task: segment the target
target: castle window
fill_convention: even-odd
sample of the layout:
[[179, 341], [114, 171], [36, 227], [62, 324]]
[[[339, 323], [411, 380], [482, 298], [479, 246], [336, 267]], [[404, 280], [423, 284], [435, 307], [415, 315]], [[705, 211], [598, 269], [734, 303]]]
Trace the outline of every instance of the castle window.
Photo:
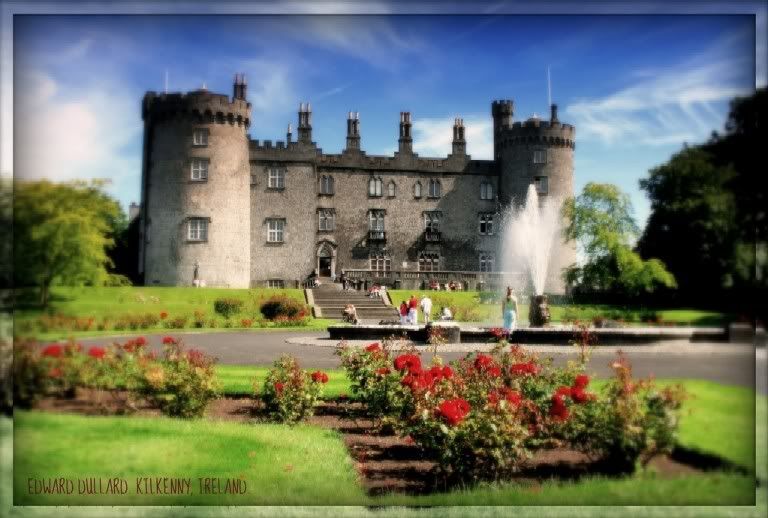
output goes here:
[[433, 198], [439, 198], [441, 195], [441, 184], [439, 180], [435, 179], [430, 179], [428, 186], [428, 197]]
[[195, 129], [193, 133], [193, 145], [203, 147], [208, 146], [209, 129]]
[[414, 185], [414, 197], [417, 198], [421, 198], [422, 196], [422, 186], [421, 182], [417, 181]]
[[495, 256], [491, 253], [484, 252], [479, 255], [479, 270], [482, 272], [491, 272], [495, 271]]
[[207, 241], [207, 234], [208, 220], [204, 218], [189, 218], [187, 226], [187, 239], [190, 241]]
[[394, 181], [390, 181], [388, 184], [388, 197], [392, 198], [396, 196], [396, 185]]
[[441, 212], [437, 211], [427, 211], [423, 213], [424, 219], [425, 231], [429, 233], [432, 232], [436, 233], [439, 232]]
[[545, 164], [547, 160], [546, 159], [546, 150], [540, 149], [538, 150], [534, 150], [533, 157], [533, 163], [536, 164]]
[[534, 184], [538, 195], [544, 195], [548, 194], [548, 176], [538, 176], [534, 178]]
[[480, 186], [480, 196], [481, 200], [492, 200], [494, 196], [493, 189], [493, 185], [488, 182], [483, 182]]
[[285, 288], [285, 284], [284, 280], [280, 279], [271, 279], [266, 281], [266, 287], [269, 288], [277, 289], [281, 289]]
[[391, 257], [387, 253], [383, 252], [376, 252], [370, 254], [369, 260], [370, 266], [370, 270], [380, 272], [389, 272], [391, 269]]
[[436, 253], [422, 252], [419, 256], [418, 263], [419, 271], [439, 271], [440, 255]]
[[209, 164], [209, 160], [202, 158], [193, 158], [191, 162], [191, 174], [190, 178], [194, 181], [207, 181], [208, 177]]
[[385, 229], [384, 223], [385, 211], [381, 210], [374, 209], [369, 211], [369, 231], [384, 231]]
[[493, 235], [494, 230], [493, 226], [494, 214], [492, 213], [479, 213], [479, 233], [482, 235]]
[[318, 209], [318, 227], [319, 231], [333, 231], [335, 227], [335, 214], [333, 209]]
[[280, 243], [284, 242], [284, 237], [285, 219], [267, 219], [267, 242], [272, 243]]
[[334, 178], [329, 175], [322, 175], [320, 181], [320, 193], [326, 195], [333, 195], [335, 191], [334, 190]]
[[285, 169], [278, 167], [272, 167], [268, 169], [268, 188], [273, 189], [285, 189]]
[[382, 197], [382, 182], [381, 178], [375, 178], [373, 177], [369, 179], [368, 193], [370, 197]]

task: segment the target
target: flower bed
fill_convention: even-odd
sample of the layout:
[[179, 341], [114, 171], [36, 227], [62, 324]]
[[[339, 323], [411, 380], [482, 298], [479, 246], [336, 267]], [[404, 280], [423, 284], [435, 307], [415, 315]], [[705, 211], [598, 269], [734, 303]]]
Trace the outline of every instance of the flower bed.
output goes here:
[[71, 341], [66, 344], [51, 344], [41, 348], [34, 342], [18, 342], [15, 350], [16, 364], [14, 372], [14, 384], [15, 404], [23, 408], [30, 407], [43, 395], [56, 395], [60, 397], [72, 397], [77, 388], [95, 389], [100, 391], [128, 393], [117, 413], [125, 413], [135, 407], [135, 399], [142, 397], [155, 404], [166, 415], [184, 417], [200, 417], [208, 402], [217, 396], [218, 390], [214, 369], [215, 359], [195, 349], [186, 349], [179, 340], [172, 337], [163, 338], [164, 352], [160, 357], [146, 349], [147, 342], [143, 336], [120, 343], [116, 343], [103, 347], [90, 347], [86, 352], [81, 345]]
[[436, 355], [431, 365], [423, 365], [419, 354], [413, 350], [394, 356], [387, 341], [360, 349], [349, 348], [342, 343], [337, 351], [351, 381], [353, 394], [367, 406], [369, 413], [395, 429], [400, 436], [409, 437], [438, 460], [440, 469], [445, 475], [463, 480], [498, 476], [517, 469], [534, 452], [545, 448], [566, 447], [580, 451], [605, 464], [612, 472], [632, 472], [637, 461], [645, 461], [655, 453], [670, 451], [675, 441], [678, 412], [684, 395], [681, 388], [657, 390], [650, 380], [632, 381], [630, 365], [621, 355], [613, 365], [616, 375], [600, 393], [590, 390], [584, 362], [570, 362], [566, 367], [553, 367], [551, 359], [542, 359], [518, 346], [508, 346], [504, 341], [489, 354], [470, 354], [449, 366]]

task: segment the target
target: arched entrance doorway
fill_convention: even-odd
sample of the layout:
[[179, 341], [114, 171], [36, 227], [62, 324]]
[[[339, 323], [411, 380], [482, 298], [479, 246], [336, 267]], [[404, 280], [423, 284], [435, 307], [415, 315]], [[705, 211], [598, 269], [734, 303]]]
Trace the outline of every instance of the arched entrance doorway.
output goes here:
[[317, 270], [320, 277], [333, 277], [335, 274], [336, 260], [336, 253], [335, 246], [329, 242], [325, 241], [320, 243], [317, 249]]

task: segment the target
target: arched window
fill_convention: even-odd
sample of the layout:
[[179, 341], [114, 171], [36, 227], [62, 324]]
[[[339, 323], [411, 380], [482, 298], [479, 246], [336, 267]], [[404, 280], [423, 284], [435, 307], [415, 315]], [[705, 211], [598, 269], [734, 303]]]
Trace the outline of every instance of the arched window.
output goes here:
[[482, 182], [480, 188], [480, 198], [483, 200], [492, 200], [494, 196], [493, 189], [493, 185], [488, 182]]
[[371, 177], [369, 181], [369, 196], [374, 197], [382, 197], [382, 182], [381, 178]]
[[421, 182], [417, 181], [414, 185], [414, 197], [417, 198], [421, 198], [422, 196], [422, 186]]
[[334, 194], [334, 178], [329, 175], [322, 175], [320, 183], [320, 193], [323, 194], [330, 195]]
[[418, 263], [419, 267], [419, 271], [438, 271], [440, 258], [439, 254], [431, 252], [422, 252], [419, 256]]
[[484, 252], [480, 253], [479, 260], [479, 266], [481, 272], [490, 272], [495, 271], [495, 259], [493, 253]]
[[429, 184], [428, 197], [433, 198], [437, 198], [441, 196], [441, 185], [439, 180], [435, 179], [430, 179]]
[[392, 198], [396, 196], [396, 185], [394, 181], [390, 181], [388, 184], [388, 197]]

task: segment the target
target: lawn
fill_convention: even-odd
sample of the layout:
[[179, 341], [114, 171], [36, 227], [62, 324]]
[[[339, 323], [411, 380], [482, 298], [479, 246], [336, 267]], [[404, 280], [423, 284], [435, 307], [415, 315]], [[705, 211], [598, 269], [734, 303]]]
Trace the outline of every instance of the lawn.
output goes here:
[[[260, 391], [270, 367], [227, 365], [216, 365], [216, 374], [222, 386], [222, 393], [229, 396], [252, 395], [254, 391], [254, 380], [256, 386]], [[323, 386], [323, 398], [336, 398], [343, 394], [350, 395], [349, 381], [342, 369], [324, 370], [329, 376], [329, 382]]]
[[[576, 320], [589, 321], [598, 316], [616, 320], [621, 319], [631, 325], [641, 325], [644, 318], [658, 317], [661, 321], [686, 326], [721, 326], [726, 323], [728, 316], [718, 312], [687, 308], [649, 308], [608, 305], [564, 305], [550, 304], [552, 322], [559, 322]], [[389, 290], [392, 303], [398, 305], [413, 294], [419, 298], [428, 293], [433, 302], [433, 312], [437, 315], [443, 305], [451, 307], [456, 320], [501, 324], [501, 314], [500, 305], [481, 303], [479, 292], [454, 292], [414, 290]], [[528, 304], [521, 300], [519, 306], [521, 325], [527, 325]]]
[[[196, 311], [204, 323], [200, 329], [242, 330], [248, 328], [242, 324], [242, 319], [251, 319], [254, 327], [259, 325], [256, 321], [262, 317], [259, 308], [264, 301], [274, 295], [284, 295], [305, 304], [303, 289], [246, 289], [167, 287], [53, 287], [51, 305], [43, 311], [33, 305], [36, 301], [34, 290], [19, 290], [16, 294], [17, 302], [14, 316], [17, 334], [33, 334], [43, 340], [63, 339], [72, 336], [77, 337], [143, 333], [165, 329], [175, 317], [187, 317], [185, 329], [196, 328], [192, 321]], [[94, 319], [94, 324], [86, 331], [44, 326], [39, 319], [46, 315], [76, 317], [83, 320]], [[162, 312], [167, 314], [162, 322], [139, 329], [115, 329], [115, 324], [121, 317], [149, 315], [158, 317]], [[228, 320], [216, 314], [213, 308], [214, 301], [219, 298], [237, 298], [244, 302], [242, 310]], [[300, 329], [325, 329], [333, 321], [310, 318], [306, 327], [301, 325]], [[98, 330], [98, 324], [107, 320], [107, 330]]]

